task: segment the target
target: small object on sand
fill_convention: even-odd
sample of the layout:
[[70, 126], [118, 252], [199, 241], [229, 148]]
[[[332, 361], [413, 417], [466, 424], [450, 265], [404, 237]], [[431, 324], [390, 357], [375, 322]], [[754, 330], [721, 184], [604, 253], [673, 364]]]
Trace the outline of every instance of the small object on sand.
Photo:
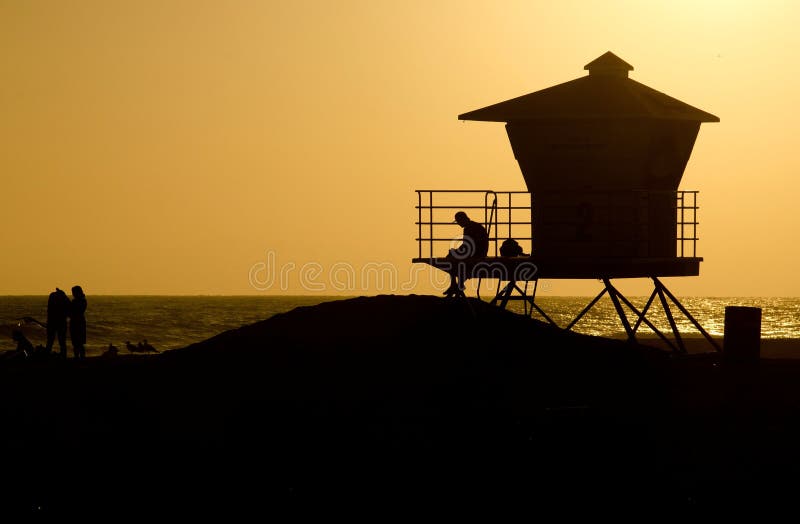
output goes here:
[[152, 352], [156, 353], [160, 352], [147, 342], [147, 339], [142, 340], [136, 345], [129, 342], [131, 341], [126, 341], [126, 347], [130, 352], [139, 353], [148, 353]]
[[26, 337], [21, 330], [15, 329], [12, 332], [11, 338], [17, 343], [17, 351], [23, 358], [27, 358], [32, 356], [35, 350], [33, 345]]
[[109, 345], [105, 352], [102, 355], [102, 357], [114, 357], [118, 355], [118, 348], [116, 347], [111, 343], [109, 343]]
[[144, 339], [143, 344], [140, 346], [147, 352], [153, 352], [158, 353], [158, 350], [148, 343], [147, 339]]

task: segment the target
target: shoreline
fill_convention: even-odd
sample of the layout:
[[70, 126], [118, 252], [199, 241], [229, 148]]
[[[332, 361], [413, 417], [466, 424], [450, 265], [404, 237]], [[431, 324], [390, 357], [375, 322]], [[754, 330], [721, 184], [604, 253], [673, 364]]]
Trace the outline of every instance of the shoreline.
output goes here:
[[[98, 296], [92, 301], [88, 318], [87, 354], [99, 355], [112, 343], [124, 353], [125, 340], [136, 342], [146, 339], [159, 350], [173, 350], [211, 337], [222, 331], [268, 318], [274, 314], [290, 310], [297, 306], [349, 300], [356, 297], [341, 297], [321, 296], [306, 298], [293, 296], [275, 297], [132, 297], [126, 298]], [[4, 351], [15, 348], [11, 337], [11, 330], [17, 327], [18, 319], [24, 316], [43, 317], [45, 302], [42, 297], [29, 297], [5, 305], [0, 311], [0, 348]], [[797, 333], [800, 340], [800, 324], [790, 317], [795, 307], [800, 307], [800, 301], [785, 303], [773, 299], [770, 304], [764, 303], [764, 316], [762, 324], [763, 341], [773, 340], [776, 333], [785, 328], [787, 333]], [[601, 303], [596, 311], [591, 311], [575, 328], [578, 332], [614, 338], [624, 338], [624, 332], [611, 305]], [[722, 331], [722, 302], [705, 299], [690, 307], [705, 328], [721, 337]], [[568, 297], [544, 297], [542, 303], [560, 326], [565, 326], [585, 304], [584, 300], [573, 301]], [[34, 345], [45, 343], [45, 330], [36, 325], [22, 325], [23, 331]], [[699, 333], [691, 326], [681, 325], [684, 338], [700, 337]], [[778, 353], [781, 357], [794, 357], [785, 341]], [[644, 341], [654, 337], [643, 325], [637, 335]], [[659, 325], [663, 332], [669, 334], [669, 326]], [[510, 302], [509, 311], [521, 313], [510, 306], [520, 305]], [[656, 311], [654, 321], [664, 320]], [[773, 351], [766, 349], [765, 354], [770, 355]]]
[[[760, 353], [762, 359], [784, 359], [789, 360], [800, 359], [800, 338], [761, 338]], [[682, 335], [682, 339], [687, 348], [689, 354], [717, 353], [712, 345], [703, 337], [699, 335]], [[641, 335], [636, 338], [640, 344], [655, 347], [664, 351], [669, 351], [668, 347], [656, 336]], [[138, 352], [131, 352], [123, 347], [119, 351], [116, 358], [131, 357], [151, 357], [157, 355]], [[102, 354], [94, 350], [87, 353], [87, 359], [105, 359]], [[159, 354], [183, 349], [199, 342], [195, 342], [178, 348], [159, 350]], [[2, 349], [0, 353], [0, 362], [4, 355], [12, 353], [14, 349]], [[712, 337], [724, 351], [723, 337]], [[624, 337], [599, 337], [611, 340], [624, 341]], [[72, 360], [71, 346], [68, 352], [68, 359]], [[57, 351], [57, 345], [53, 350]]]

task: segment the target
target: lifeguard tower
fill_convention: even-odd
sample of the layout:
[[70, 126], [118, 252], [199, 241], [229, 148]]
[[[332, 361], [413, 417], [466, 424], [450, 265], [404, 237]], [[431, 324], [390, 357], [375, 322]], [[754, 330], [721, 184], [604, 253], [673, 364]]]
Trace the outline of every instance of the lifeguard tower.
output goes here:
[[[503, 122], [528, 191], [460, 190], [417, 190], [419, 254], [414, 260], [448, 272], [454, 270], [444, 256], [455, 233], [452, 216], [455, 210], [466, 210], [474, 221], [483, 221], [490, 235], [490, 257], [468, 268], [467, 278], [494, 278], [500, 281], [492, 302], [505, 308], [509, 300], [522, 300], [551, 323], [556, 324], [535, 301], [538, 279], [596, 279], [604, 283], [601, 291], [564, 329], [571, 329], [607, 292], [630, 340], [643, 322], [676, 351], [686, 352], [670, 306], [670, 301], [719, 351], [719, 346], [658, 278], [699, 275], [701, 258], [697, 256], [697, 191], [677, 190], [702, 122], [719, 122], [719, 118], [628, 78], [633, 67], [609, 51], [586, 65], [587, 76], [459, 115], [460, 120]], [[640, 311], [611, 283], [614, 278], [650, 278], [655, 286], [644, 307]], [[671, 341], [646, 316], [657, 296], [675, 337]], [[509, 236], [521, 242], [529, 256], [499, 257], [499, 244]], [[634, 323], [628, 318], [624, 306], [633, 313]]]

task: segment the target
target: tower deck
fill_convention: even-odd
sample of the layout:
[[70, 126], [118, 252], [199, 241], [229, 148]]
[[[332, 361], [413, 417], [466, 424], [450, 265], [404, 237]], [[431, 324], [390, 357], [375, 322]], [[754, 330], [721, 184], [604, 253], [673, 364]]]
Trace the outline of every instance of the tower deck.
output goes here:
[[[699, 267], [702, 257], [642, 258], [585, 258], [563, 257], [543, 257], [534, 255], [527, 257], [510, 257], [492, 256], [464, 265], [463, 269], [467, 278], [493, 278], [501, 280], [530, 281], [541, 279], [582, 279], [631, 278], [695, 276], [699, 275]], [[444, 258], [413, 258], [412, 263], [424, 263], [446, 272], [456, 269], [452, 261]]]

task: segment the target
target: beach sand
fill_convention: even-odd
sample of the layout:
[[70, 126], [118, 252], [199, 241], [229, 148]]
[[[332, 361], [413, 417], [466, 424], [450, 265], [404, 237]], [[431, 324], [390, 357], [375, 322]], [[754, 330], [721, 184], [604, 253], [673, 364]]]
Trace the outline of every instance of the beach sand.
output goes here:
[[48, 515], [165, 516], [250, 516], [363, 514], [376, 516], [467, 515], [557, 511], [563, 517], [592, 508], [626, 512], [643, 505], [681, 513], [781, 502], [794, 484], [800, 460], [800, 360], [778, 358], [794, 353], [797, 341], [764, 341], [760, 362], [731, 366], [718, 353], [697, 349], [682, 357], [649, 346], [565, 332], [477, 301], [412, 295], [355, 298], [300, 308], [184, 348], [157, 355], [62, 361], [4, 363], [0, 368], [4, 460], [2, 511]]
[[[762, 359], [800, 359], [800, 339], [761, 339], [760, 344], [760, 355]], [[691, 336], [685, 336], [682, 338], [689, 353], [694, 354], [712, 353], [717, 351], [708, 340], [701, 336], [693, 333]], [[664, 350], [669, 350], [668, 346], [659, 339], [654, 336], [642, 336], [640, 335], [638, 339], [642, 344], [652, 346]], [[712, 337], [720, 348], [724, 348], [724, 341], [723, 337]]]

